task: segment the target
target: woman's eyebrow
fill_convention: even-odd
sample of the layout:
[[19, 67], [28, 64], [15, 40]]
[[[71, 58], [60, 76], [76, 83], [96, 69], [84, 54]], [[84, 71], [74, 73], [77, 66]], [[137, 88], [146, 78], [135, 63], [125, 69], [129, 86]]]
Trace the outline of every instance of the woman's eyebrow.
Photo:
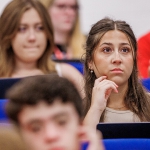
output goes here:
[[[30, 23], [26, 22], [23, 22], [18, 25], [21, 26], [28, 25]], [[38, 25], [42, 25], [43, 24], [40, 20], [40, 22], [35, 22], [34, 24]]]
[[130, 47], [130, 44], [128, 43], [120, 43], [120, 45], [129, 45]]
[[[110, 46], [114, 44], [107, 42], [105, 42], [101, 44], [100, 47], [103, 45], [110, 45]], [[130, 44], [128, 43], [121, 43], [118, 45], [129, 45], [130, 47]]]
[[112, 45], [114, 44], [107, 42], [102, 43], [100, 46], [105, 45]]

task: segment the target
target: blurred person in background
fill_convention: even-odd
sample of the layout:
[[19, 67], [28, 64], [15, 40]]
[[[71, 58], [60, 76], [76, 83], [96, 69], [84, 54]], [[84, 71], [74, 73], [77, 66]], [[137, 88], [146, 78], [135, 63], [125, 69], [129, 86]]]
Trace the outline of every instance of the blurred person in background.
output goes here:
[[137, 59], [139, 72], [139, 76], [142, 78], [149, 78], [150, 76], [150, 32], [148, 32], [148, 33], [139, 38], [137, 43], [138, 43]]
[[87, 130], [86, 126], [82, 124], [82, 100], [77, 90], [73, 84], [66, 79], [54, 74], [49, 75], [43, 75], [32, 77], [28, 77], [22, 80], [8, 90], [5, 97], [9, 100], [6, 106], [6, 111], [10, 120], [18, 126], [22, 136], [26, 144], [30, 150], [81, 150], [81, 145], [85, 142], [89, 143], [88, 150], [103, 150], [103, 145], [100, 139], [94, 130]]
[[85, 41], [85, 37], [81, 32], [80, 28], [79, 9], [79, 4], [77, 0], [42, 0], [40, 1], [44, 4], [48, 11], [52, 22], [54, 33], [54, 37], [55, 47], [53, 55], [53, 59], [80, 59], [84, 52], [83, 46]]
[[0, 27], [1, 31], [0, 38], [0, 77], [3, 78], [9, 77], [13, 78], [17, 78], [29, 76], [48, 74], [56, 72], [60, 76], [67, 78], [76, 85], [79, 91], [83, 96], [82, 79], [82, 75], [77, 69], [70, 65], [65, 63], [55, 63], [49, 58], [52, 53], [54, 48], [54, 44], [53, 31], [50, 18], [48, 13], [44, 6], [38, 1], [34, 0], [13, 0], [7, 5], [1, 15], [0, 20]]

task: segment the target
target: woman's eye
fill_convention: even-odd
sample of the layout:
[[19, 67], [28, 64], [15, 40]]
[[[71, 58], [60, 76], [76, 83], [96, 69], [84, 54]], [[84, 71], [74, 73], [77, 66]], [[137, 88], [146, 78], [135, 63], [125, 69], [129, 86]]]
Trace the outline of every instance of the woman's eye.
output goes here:
[[45, 29], [44, 28], [43, 26], [37, 26], [36, 29], [37, 31], [41, 31]]
[[26, 28], [27, 27], [19, 27], [18, 31], [21, 32], [25, 32]]
[[129, 48], [124, 48], [121, 50], [124, 54], [125, 53], [129, 52]]
[[105, 53], [109, 53], [113, 51], [109, 48], [103, 48], [103, 52]]

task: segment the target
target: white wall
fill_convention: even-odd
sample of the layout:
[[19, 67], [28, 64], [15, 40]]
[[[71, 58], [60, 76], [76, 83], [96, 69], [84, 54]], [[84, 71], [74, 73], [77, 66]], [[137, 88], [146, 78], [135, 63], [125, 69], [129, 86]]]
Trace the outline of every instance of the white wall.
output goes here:
[[81, 14], [81, 20], [82, 30], [85, 34], [86, 33], [90, 30], [92, 24], [96, 23], [99, 20], [106, 16], [112, 17], [113, 19], [117, 19], [124, 20], [130, 24], [137, 38], [149, 31], [150, 31], [150, 0], [79, 0], [81, 5], [80, 16]]
[[6, 5], [11, 1], [9, 0], [0, 0], [0, 15]]
[[[97, 22], [99, 20], [106, 16], [108, 16], [118, 20], [119, 19], [127, 21], [132, 27], [133, 31], [134, 31], [137, 38], [149, 31], [150, 31], [150, 0], [77, 0], [80, 2], [81, 8], [80, 6], [81, 24], [81, 28], [83, 32], [83, 33], [87, 34], [89, 31], [92, 25], [93, 24]], [[6, 5], [10, 0], [0, 0], [0, 14]]]

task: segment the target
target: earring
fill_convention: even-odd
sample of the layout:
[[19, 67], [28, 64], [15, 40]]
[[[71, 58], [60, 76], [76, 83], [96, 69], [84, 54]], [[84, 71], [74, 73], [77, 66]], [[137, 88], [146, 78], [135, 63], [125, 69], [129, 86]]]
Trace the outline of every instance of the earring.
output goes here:
[[91, 75], [93, 72], [92, 68], [91, 70], [91, 65], [89, 68]]
[[93, 70], [90, 70], [91, 74], [93, 73]]

